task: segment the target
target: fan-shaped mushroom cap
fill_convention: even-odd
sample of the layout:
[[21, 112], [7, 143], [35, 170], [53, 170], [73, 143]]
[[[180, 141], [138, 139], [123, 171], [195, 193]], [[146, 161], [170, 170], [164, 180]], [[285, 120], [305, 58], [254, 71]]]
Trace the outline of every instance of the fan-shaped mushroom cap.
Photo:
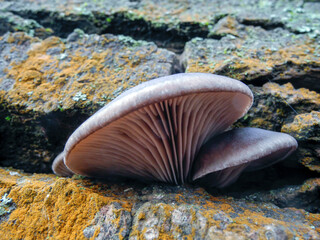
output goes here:
[[190, 73], [186, 74], [178, 74], [160, 78], [146, 82], [135, 87], [124, 93], [93, 115], [76, 130], [67, 141], [64, 152], [64, 163], [72, 172], [86, 176], [103, 177], [114, 175], [118, 175], [154, 181], [162, 181], [180, 184], [188, 180], [194, 158], [202, 145], [212, 136], [222, 132], [236, 120], [244, 115], [251, 106], [253, 97], [249, 88], [239, 81], [217, 75], [200, 73]]
[[207, 142], [201, 149], [193, 167], [193, 180], [197, 180], [210, 187], [224, 187], [234, 182], [239, 176], [242, 171], [255, 170], [269, 166], [289, 156], [297, 147], [297, 141], [291, 136], [287, 134], [265, 130], [257, 128], [241, 128], [228, 131], [214, 137]]
[[73, 172], [71, 171], [65, 166], [64, 161], [64, 152], [62, 152], [56, 157], [52, 165], [53, 172], [58, 175], [66, 177], [74, 175], [73, 174]]

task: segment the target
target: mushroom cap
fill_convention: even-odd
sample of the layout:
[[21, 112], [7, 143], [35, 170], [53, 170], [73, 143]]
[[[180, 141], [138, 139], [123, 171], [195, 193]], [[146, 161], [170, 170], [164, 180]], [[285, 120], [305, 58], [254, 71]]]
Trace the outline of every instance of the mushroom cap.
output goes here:
[[113, 176], [123, 176], [145, 180], [170, 182], [178, 185], [190, 180], [190, 170], [193, 164], [193, 160], [202, 145], [211, 137], [224, 131], [235, 121], [244, 115], [251, 106], [253, 99], [252, 91], [244, 84], [234, 79], [216, 75], [201, 73], [184, 73], [159, 78], [141, 84], [125, 92], [97, 112], [81, 125], [69, 138], [64, 149], [64, 162], [68, 169], [75, 173], [86, 176], [103, 178]]
[[65, 177], [69, 177], [73, 175], [73, 172], [68, 169], [64, 163], [64, 152], [62, 152], [56, 157], [52, 165], [52, 169], [55, 174]]
[[283, 133], [275, 132], [257, 128], [240, 128], [238, 129], [230, 130], [214, 137], [204, 144], [199, 153], [193, 167], [193, 175], [192, 179], [210, 187], [224, 187], [234, 182], [244, 170], [248, 171], [255, 170], [267, 167], [275, 163], [284, 159], [292, 153], [298, 146], [297, 141], [290, 135]]

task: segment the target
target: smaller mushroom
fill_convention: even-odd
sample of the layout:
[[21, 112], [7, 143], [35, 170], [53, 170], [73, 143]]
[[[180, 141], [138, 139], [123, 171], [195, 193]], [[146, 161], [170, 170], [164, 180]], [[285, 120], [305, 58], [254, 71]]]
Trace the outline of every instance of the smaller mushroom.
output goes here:
[[239, 129], [230, 130], [212, 138], [202, 147], [198, 155], [193, 168], [193, 181], [197, 181], [203, 185], [210, 187], [217, 187], [221, 188], [229, 185], [236, 181], [237, 179], [243, 171], [249, 171], [258, 170], [274, 164], [284, 159], [292, 153], [297, 147], [297, 141], [290, 135], [283, 133], [275, 132], [257, 128], [241, 128]]

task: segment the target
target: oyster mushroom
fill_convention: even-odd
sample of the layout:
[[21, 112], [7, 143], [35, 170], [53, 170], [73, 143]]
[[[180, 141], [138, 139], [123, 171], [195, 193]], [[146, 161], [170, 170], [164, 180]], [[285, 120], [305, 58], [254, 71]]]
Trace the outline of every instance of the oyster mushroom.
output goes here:
[[237, 180], [242, 171], [247, 171], [258, 170], [269, 166], [284, 159], [292, 153], [297, 147], [297, 141], [290, 135], [283, 133], [275, 132], [257, 128], [241, 128], [227, 131], [210, 139], [201, 149], [193, 167], [193, 181], [198, 181], [204, 185], [211, 187], [225, 187]]
[[73, 174], [73, 172], [71, 171], [65, 166], [64, 161], [64, 152], [62, 152], [56, 157], [52, 165], [52, 168], [55, 174], [62, 176], [72, 176]]
[[[66, 144], [63, 153], [54, 160], [53, 171], [57, 174], [63, 176], [69, 176], [73, 173], [96, 178], [109, 178], [115, 176], [122, 176], [139, 179], [146, 181], [160, 181], [178, 184], [206, 179], [216, 179], [209, 172], [216, 172], [213, 162], [218, 161], [215, 157], [216, 153], [210, 153], [214, 158], [197, 158], [200, 148], [212, 138], [217, 138], [222, 133], [234, 122], [245, 114], [251, 106], [253, 99], [252, 91], [244, 84], [234, 79], [216, 75], [200, 73], [187, 73], [168, 76], [143, 83], [125, 92], [97, 112], [86, 121], [71, 135]], [[256, 159], [236, 159], [228, 161], [238, 163], [240, 168], [244, 169], [246, 161], [256, 162], [265, 165], [265, 155], [256, 154]], [[296, 143], [290, 145], [290, 149], [296, 148]], [[230, 147], [230, 151], [235, 151], [237, 147]], [[211, 185], [222, 186], [227, 185], [219, 183]], [[237, 168], [236, 165], [230, 164], [231, 168]], [[268, 152], [271, 158], [276, 155]], [[223, 137], [224, 141], [228, 141], [228, 137]], [[233, 178], [227, 178], [229, 184]], [[244, 145], [243, 141], [239, 141]]]

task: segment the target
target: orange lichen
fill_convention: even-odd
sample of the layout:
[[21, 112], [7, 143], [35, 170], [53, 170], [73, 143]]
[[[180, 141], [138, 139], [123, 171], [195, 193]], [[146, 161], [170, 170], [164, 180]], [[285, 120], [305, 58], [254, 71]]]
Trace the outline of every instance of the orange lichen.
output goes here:
[[218, 11], [216, 7], [208, 7], [207, 2], [203, 1], [196, 2], [198, 7], [194, 8], [194, 4], [187, 1], [170, 1], [170, 4], [162, 4], [160, 5], [155, 2], [150, 1], [143, 4], [138, 8], [131, 8], [128, 12], [128, 9], [122, 9], [125, 11], [135, 16], [145, 19], [146, 21], [150, 21], [156, 24], [161, 24], [172, 25], [180, 23], [185, 24], [185, 23], [189, 24], [198, 23], [205, 26], [211, 23], [212, 25], [212, 15], [214, 11]]
[[221, 35], [225, 35], [230, 34], [236, 36], [238, 36], [237, 27], [238, 27], [238, 23], [235, 18], [230, 16], [226, 16], [226, 17], [219, 21], [219, 23], [215, 26], [214, 30], [214, 34]]
[[300, 162], [306, 167], [312, 171], [320, 172], [320, 169], [319, 158], [309, 157], [305, 157], [298, 161]]
[[283, 85], [279, 85], [275, 83], [269, 83], [263, 84], [263, 89], [266, 93], [270, 93], [285, 99], [290, 103], [294, 102], [303, 101], [307, 101], [315, 104], [320, 105], [320, 94], [314, 91], [310, 91], [310, 90], [305, 88], [295, 89], [291, 83], [288, 83]]
[[320, 112], [314, 111], [310, 112], [312, 113], [308, 113], [296, 115], [293, 122], [288, 124], [283, 125], [281, 131], [293, 134], [295, 138], [301, 139], [305, 139], [309, 137], [311, 140], [316, 134], [311, 133], [314, 131], [314, 127], [319, 127], [320, 125]]
[[[246, 40], [237, 39], [236, 41], [237, 48], [234, 50], [225, 49], [225, 58], [216, 58], [208, 53], [208, 55], [201, 55], [201, 59], [192, 57], [186, 60], [186, 72], [204, 72], [224, 74], [230, 77], [241, 80], [248, 80], [253, 79], [259, 76], [273, 75], [274, 79], [284, 79], [289, 78], [295, 75], [303, 75], [313, 71], [312, 66], [319, 66], [320, 64], [319, 58], [311, 54], [304, 54], [307, 52], [312, 52], [316, 49], [317, 45], [311, 40], [303, 42], [298, 42], [276, 51], [268, 49], [265, 49], [263, 55], [257, 53], [262, 49], [249, 49], [245, 46]], [[274, 70], [277, 70], [288, 63], [296, 67], [287, 67], [280, 72], [279, 76], [274, 75]], [[208, 57], [208, 62], [204, 62], [205, 57]], [[211, 64], [211, 57], [214, 60], [214, 64]], [[308, 70], [304, 67], [308, 65]]]
[[[139, 202], [139, 192], [132, 188], [129, 192], [127, 186], [123, 186], [97, 183], [75, 176], [70, 179], [56, 177], [48, 174], [37, 174], [31, 175], [12, 170], [0, 169], [0, 198], [5, 193], [10, 193], [6, 196], [16, 204], [16, 209], [11, 212], [8, 220], [3, 221], [0, 225], [0, 235], [5, 239], [16, 239], [20, 238], [27, 239], [37, 238], [42, 239], [84, 239], [83, 230], [95, 223], [95, 218], [102, 207], [106, 205], [110, 206], [114, 203], [120, 204], [120, 209], [112, 208], [113, 214], [109, 223], [116, 227], [119, 231], [119, 237], [122, 237], [121, 233], [127, 226], [120, 226], [122, 211], [131, 212], [134, 203]], [[320, 234], [320, 229], [311, 229], [309, 224], [289, 222], [281, 218], [276, 219], [265, 216], [261, 208], [267, 208], [269, 212], [273, 212], [280, 217], [285, 210], [278, 209], [271, 205], [261, 205], [247, 202], [240, 204], [232, 198], [216, 197], [210, 195], [200, 188], [195, 189], [193, 194], [183, 197], [187, 194], [183, 188], [175, 193], [179, 197], [172, 197], [178, 200], [173, 203], [153, 202], [146, 202], [138, 209], [134, 216], [130, 237], [141, 239], [145, 239], [147, 234], [158, 234], [158, 239], [173, 239], [179, 237], [193, 240], [195, 235], [205, 238], [206, 236], [223, 237], [232, 234], [243, 238], [254, 233], [261, 239], [270, 226], [283, 226], [287, 235], [302, 238], [305, 233], [315, 235], [317, 230]], [[320, 221], [320, 214], [307, 214], [302, 210], [292, 209], [305, 217], [311, 224]], [[307, 182], [300, 191], [310, 191], [320, 184], [319, 179]], [[99, 235], [101, 226], [99, 224], [94, 227], [93, 239]], [[197, 228], [197, 224], [201, 224], [201, 228]], [[185, 233], [186, 225], [189, 229]], [[221, 225], [226, 226], [221, 230]], [[191, 187], [187, 191], [193, 191]], [[152, 190], [149, 194], [153, 194]]]
[[112, 202], [125, 202], [125, 199], [121, 199], [112, 197], [104, 197], [104, 191], [100, 192], [85, 186], [82, 184], [90, 184], [84, 180], [76, 180], [72, 179], [58, 178], [52, 175], [41, 174], [37, 175], [28, 175], [17, 172], [13, 175], [8, 170], [0, 169], [0, 190], [1, 197], [5, 192], [9, 192], [8, 196], [16, 205], [16, 209], [10, 213], [9, 221], [3, 221], [0, 225], [0, 234], [3, 239], [31, 239], [35, 238], [42, 239], [85, 239], [82, 232], [91, 222], [94, 218], [96, 213], [105, 205]]
[[19, 45], [20, 45], [25, 42], [29, 41], [31, 42], [35, 42], [39, 40], [37, 38], [33, 38], [22, 32], [18, 32], [13, 35], [11, 33], [7, 39], [7, 43], [11, 43], [9, 44], [15, 43]]
[[[246, 237], [246, 227], [249, 227], [251, 233], [257, 232], [260, 238], [264, 238], [264, 233], [268, 228], [268, 226], [277, 225], [287, 226], [289, 228], [292, 224], [276, 219], [263, 216], [263, 213], [257, 209], [257, 211], [246, 210], [239, 216], [225, 222], [214, 217], [218, 214], [226, 216], [222, 210], [221, 212], [221, 205], [217, 204], [213, 208], [209, 208], [200, 210], [197, 210], [197, 215], [191, 205], [186, 205], [185, 211], [192, 216], [192, 220], [190, 222], [190, 234], [184, 234], [178, 223], [178, 225], [171, 220], [171, 224], [170, 231], [164, 231], [164, 226], [156, 225], [152, 228], [159, 232], [159, 239], [168, 239], [180, 237], [187, 239], [194, 239], [195, 235], [199, 229], [195, 228], [195, 224], [198, 220], [199, 215], [204, 217], [206, 229], [216, 228], [217, 232], [212, 233], [215, 237], [219, 236], [224, 237], [229, 233], [236, 234], [237, 238], [242, 237]], [[180, 207], [175, 207], [169, 204], [162, 204], [161, 208], [166, 210], [165, 216], [162, 215], [164, 211], [160, 210], [159, 205], [152, 206], [150, 210], [154, 211], [154, 216], [161, 216], [161, 219], [170, 219], [174, 210]], [[135, 223], [133, 226], [133, 230], [130, 236], [140, 239], [145, 239], [145, 235], [149, 228], [145, 227], [138, 229], [139, 224]], [[307, 226], [301, 226], [300, 231], [286, 231], [286, 234], [293, 237], [293, 233], [297, 237], [301, 237], [308, 232]], [[319, 215], [313, 213], [312, 220], [313, 221], [319, 220]], [[223, 230], [218, 227], [224, 222], [227, 227]], [[204, 231], [201, 237], [204, 238], [208, 232]], [[143, 219], [137, 219], [137, 221], [141, 220], [144, 221], [144, 217]], [[205, 204], [201, 206], [207, 207]], [[317, 234], [315, 232], [310, 234]], [[232, 205], [232, 202], [228, 203]]]
[[[117, 95], [126, 89], [148, 79], [158, 77], [156, 72], [151, 74], [141, 71], [134, 71], [140, 61], [144, 62], [150, 53], [154, 52], [157, 49], [151, 48], [147, 48], [144, 52], [134, 51], [129, 47], [122, 46], [123, 50], [119, 52], [108, 48], [101, 50], [94, 50], [84, 43], [79, 42], [78, 50], [74, 51], [71, 49], [66, 48], [66, 44], [56, 37], [51, 37], [45, 40], [33, 43], [30, 48], [27, 59], [19, 63], [12, 62], [7, 70], [7, 77], [15, 80], [14, 88], [6, 92], [1, 90], [1, 95], [13, 106], [24, 106], [29, 111], [47, 111], [67, 109], [75, 105], [81, 107], [85, 107], [94, 103], [103, 105], [108, 102]], [[98, 42], [91, 44], [98, 44], [102, 45], [117, 40], [102, 36]], [[8, 38], [15, 42], [18, 36], [12, 33]], [[50, 49], [57, 49], [58, 53], [49, 55]], [[112, 58], [112, 65], [106, 65], [106, 59]], [[135, 78], [129, 83], [128, 80], [131, 74], [135, 74]]]

